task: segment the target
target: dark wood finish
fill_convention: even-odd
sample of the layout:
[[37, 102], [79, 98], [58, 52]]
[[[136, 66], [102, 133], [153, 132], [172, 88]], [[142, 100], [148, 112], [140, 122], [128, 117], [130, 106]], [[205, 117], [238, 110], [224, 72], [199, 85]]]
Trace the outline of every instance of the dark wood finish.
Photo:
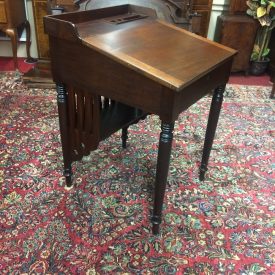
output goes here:
[[[157, 234], [159, 230], [164, 195], [168, 171], [173, 132], [173, 126], [180, 113], [216, 87], [224, 86], [229, 77], [232, 60], [235, 51], [201, 37], [149, 16], [118, 24], [119, 19], [125, 20], [125, 16], [137, 18], [140, 11], [139, 7], [128, 5], [116, 7], [50, 16], [44, 17], [45, 29], [49, 36], [54, 81], [58, 83], [59, 111], [65, 171], [67, 185], [71, 185], [71, 162], [80, 159], [98, 146], [99, 142], [119, 129], [124, 129], [123, 135], [125, 140], [125, 129], [130, 125], [145, 117], [148, 112], [158, 115], [162, 122], [162, 131], [160, 135], [153, 217], [153, 233]], [[206, 137], [213, 140], [221, 103], [212, 108], [208, 131], [214, 131]], [[203, 155], [210, 155], [210, 144], [205, 146]], [[213, 100], [217, 99], [216, 95]]]
[[122, 147], [125, 149], [127, 146], [128, 132], [128, 127], [124, 127], [123, 129], [122, 127], [122, 133], [121, 137], [122, 141]]
[[[86, 10], [101, 8], [108, 6], [115, 6], [113, 5], [128, 3], [129, 0], [94, 0], [90, 1], [56, 0], [32, 0], [36, 33], [37, 38], [38, 52], [39, 57], [38, 66], [23, 76], [23, 80], [28, 86], [47, 87], [51, 88], [54, 84], [51, 79], [50, 64], [49, 44], [47, 35], [44, 33], [43, 20], [43, 16], [50, 14], [52, 9], [58, 6], [60, 8], [65, 12], [80, 10]], [[130, 2], [146, 8], [149, 7], [157, 11], [157, 16], [162, 19], [190, 30], [196, 33], [201, 33], [201, 20], [201, 16], [197, 15], [192, 15], [192, 5], [188, 5], [191, 0], [180, 1], [164, 0], [130, 0]], [[43, 71], [41, 71], [42, 77], [40, 75], [40, 63], [42, 61]], [[45, 74], [45, 64], [48, 63], [48, 72]], [[48, 79], [46, 79], [44, 75], [48, 75]], [[40, 81], [44, 79], [44, 84]], [[205, 22], [205, 17], [202, 18]]]
[[13, 56], [14, 66], [18, 70], [17, 52], [18, 46], [18, 28], [22, 26], [26, 29], [27, 40], [26, 45], [27, 58], [27, 62], [32, 63], [36, 61], [30, 55], [31, 36], [30, 35], [30, 26], [29, 22], [26, 17], [25, 7], [24, 0], [0, 0], [0, 30], [4, 31], [11, 39]]
[[159, 234], [159, 226], [161, 223], [162, 209], [163, 205], [166, 186], [167, 176], [168, 176], [170, 159], [173, 138], [174, 122], [170, 123], [164, 123], [162, 120], [161, 126], [161, 130], [159, 142], [158, 159], [157, 163], [156, 178], [155, 190], [154, 205], [152, 219], [153, 228], [152, 229], [154, 235]]
[[247, 4], [246, 3], [247, 0], [230, 0], [229, 9], [229, 13], [233, 15], [234, 14], [246, 14], [246, 12], [248, 8]]
[[273, 80], [273, 85], [272, 90], [270, 96], [271, 99], [274, 99], [275, 97], [275, 77]]
[[219, 116], [222, 104], [223, 99], [223, 95], [225, 88], [225, 86], [220, 86], [215, 89], [213, 96], [211, 105], [210, 110], [207, 127], [205, 139], [203, 153], [202, 160], [200, 168], [200, 180], [203, 181], [205, 177], [205, 172], [206, 174], [210, 154], [215, 134]]
[[199, 34], [205, 37], [206, 37], [208, 32], [209, 22], [211, 14], [212, 6], [212, 0], [193, 0], [193, 11], [196, 12], [202, 16], [200, 25], [200, 29]]
[[270, 47], [270, 56], [269, 56], [270, 58], [269, 71], [271, 75], [271, 77], [275, 79], [275, 29], [273, 29], [272, 34], [270, 40], [269, 49]]
[[275, 96], [275, 29], [273, 29], [270, 41], [269, 47], [271, 51], [270, 54], [270, 58], [269, 71], [271, 76], [271, 80], [273, 83], [273, 87], [271, 93], [270, 98], [274, 98]]
[[232, 48], [237, 49], [238, 53], [234, 58], [232, 69], [233, 72], [244, 71], [248, 74], [250, 63], [250, 58], [253, 48], [258, 25], [257, 21], [246, 15], [222, 15], [218, 17], [215, 35], [215, 41]]
[[248, 8], [245, 0], [231, 0], [229, 6], [229, 10], [228, 14], [220, 15], [217, 20], [217, 24], [215, 36], [215, 41], [232, 48], [238, 50], [238, 54], [234, 58], [232, 69], [233, 72], [244, 71], [247, 75], [249, 72], [250, 62], [250, 58], [253, 48], [258, 25], [257, 21], [250, 17], [245, 14]]
[[49, 48], [49, 44], [48, 37], [44, 32], [43, 17], [50, 14], [50, 7], [59, 6], [63, 7], [64, 11], [68, 12], [76, 10], [79, 7], [74, 4], [74, 0], [32, 0], [33, 10], [34, 20], [35, 26], [36, 36], [38, 51], [38, 55], [39, 59], [50, 59]]
[[[203, 1], [199, 0], [195, 1], [194, 12], [202, 13], [202, 26], [200, 23], [200, 17], [194, 17], [190, 22], [189, 15], [193, 13], [192, 5], [188, 7], [190, 10], [186, 11], [187, 7], [184, 6], [190, 1], [174, 1], [178, 5], [172, 5], [173, 1], [166, 0], [130, 0], [130, 4], [153, 8], [157, 10], [157, 16], [166, 21], [184, 26], [188, 28], [190, 24], [193, 25], [193, 31], [206, 37], [211, 10], [212, 0]], [[74, 3], [77, 1], [69, 0], [32, 0], [37, 41], [38, 49], [38, 54], [40, 59], [50, 59], [49, 52], [49, 44], [47, 35], [44, 33], [43, 18], [45, 15], [50, 14], [49, 8], [57, 5], [63, 8], [65, 12], [79, 10], [79, 11], [102, 8], [110, 6], [126, 4], [129, 0], [106, 0], [78, 1], [81, 3], [79, 6]], [[183, 9], [179, 9], [180, 6]]]
[[71, 162], [71, 154], [70, 150], [67, 149], [72, 147], [69, 129], [68, 125], [69, 125], [68, 113], [67, 94], [66, 90], [64, 85], [57, 84], [57, 98], [58, 108], [60, 127], [60, 132], [62, 133], [61, 138], [63, 156], [64, 166], [64, 174], [66, 181], [67, 186], [71, 186], [72, 181], [71, 179], [72, 175]]

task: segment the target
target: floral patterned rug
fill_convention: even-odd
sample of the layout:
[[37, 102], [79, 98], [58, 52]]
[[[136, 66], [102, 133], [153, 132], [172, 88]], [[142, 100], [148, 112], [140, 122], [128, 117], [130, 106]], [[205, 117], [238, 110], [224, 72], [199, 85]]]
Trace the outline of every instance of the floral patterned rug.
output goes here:
[[269, 99], [271, 87], [236, 86], [228, 85], [207, 175], [204, 182], [198, 181], [198, 171], [208, 111], [211, 98], [205, 97], [182, 114], [176, 124], [175, 135], [160, 236], [152, 236], [150, 221], [159, 132], [159, 119], [153, 115], [138, 124], [131, 126], [127, 149], [121, 149], [120, 132], [100, 144], [99, 148], [89, 156], [73, 165], [75, 187], [69, 191], [65, 189], [62, 174], [62, 161], [55, 94], [55, 90], [27, 89], [21, 82], [20, 76], [10, 73], [1, 73], [0, 80], [0, 274], [159, 274], [275, 274], [274, 264], [275, 260], [275, 191], [274, 187], [275, 171], [275, 129], [274, 100]]

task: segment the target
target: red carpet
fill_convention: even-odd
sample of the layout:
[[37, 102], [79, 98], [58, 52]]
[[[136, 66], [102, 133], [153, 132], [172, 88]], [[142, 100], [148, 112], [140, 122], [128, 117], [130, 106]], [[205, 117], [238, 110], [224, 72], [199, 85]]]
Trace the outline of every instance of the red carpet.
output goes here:
[[263, 86], [272, 86], [272, 84], [270, 80], [270, 76], [267, 74], [265, 74], [261, 76], [251, 76], [253, 75], [246, 76], [242, 73], [232, 73], [229, 80], [229, 84], [244, 85]]
[[[0, 57], [0, 71], [14, 71], [15, 69], [13, 59], [9, 57]], [[29, 64], [25, 62], [25, 59], [27, 58], [18, 58], [18, 64], [19, 70], [21, 73], [25, 73], [27, 72], [35, 66], [35, 64]]]
[[125, 150], [121, 148], [120, 131], [100, 144], [99, 148], [81, 161], [73, 164], [75, 188], [65, 190], [62, 172], [62, 156], [59, 132], [55, 91], [48, 89], [29, 89], [21, 83], [20, 74], [0, 73], [0, 274], [13, 274], [144, 275], [215, 275], [219, 274], [264, 275], [275, 274], [274, 239], [274, 227], [275, 195], [274, 182], [275, 172], [273, 164], [275, 159], [274, 102], [269, 98], [271, 87], [227, 85], [224, 102], [205, 181], [198, 181], [198, 169], [211, 97], [205, 97], [184, 112], [176, 123], [170, 169], [163, 212], [161, 236], [152, 236], [150, 218], [152, 204], [159, 132], [159, 119], [154, 115], [130, 127], [128, 146]]

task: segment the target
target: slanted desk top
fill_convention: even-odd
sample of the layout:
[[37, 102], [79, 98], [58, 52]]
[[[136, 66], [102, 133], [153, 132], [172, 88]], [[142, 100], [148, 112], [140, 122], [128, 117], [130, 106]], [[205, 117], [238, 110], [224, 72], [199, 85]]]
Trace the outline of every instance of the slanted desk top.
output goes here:
[[50, 16], [44, 17], [45, 29], [49, 36], [53, 78], [57, 84], [59, 117], [66, 183], [70, 187], [72, 174], [71, 163], [81, 158], [97, 148], [99, 142], [117, 130], [122, 129], [123, 147], [126, 147], [127, 131], [128, 126], [144, 118], [149, 112], [158, 115], [161, 120], [161, 128], [156, 176], [154, 206], [152, 220], [154, 233], [158, 234], [161, 221], [162, 208], [169, 165], [172, 144], [174, 123], [179, 114], [212, 90], [214, 91], [207, 128], [202, 160], [200, 168], [200, 180], [204, 178], [221, 107], [224, 89], [229, 76], [233, 58], [235, 51], [158, 20], [152, 10], [130, 5], [125, 5], [108, 8]]
[[[84, 45], [96, 50], [125, 65], [166, 86], [175, 90], [179, 90], [205, 74], [218, 65], [231, 58], [235, 51], [231, 49], [179, 28], [172, 25], [143, 14], [130, 10], [124, 5], [116, 8], [113, 12], [102, 18], [102, 16], [96, 16], [93, 20], [93, 11], [82, 12], [88, 20], [90, 13], [90, 20], [79, 22], [79, 15], [76, 19], [73, 14], [56, 16], [52, 18], [59, 18], [67, 22], [58, 22], [57, 28], [64, 23], [70, 23], [74, 24], [75, 35], [77, 35]], [[51, 17], [47, 17], [46, 20], [51, 19]], [[120, 18], [127, 18], [124, 21]]]

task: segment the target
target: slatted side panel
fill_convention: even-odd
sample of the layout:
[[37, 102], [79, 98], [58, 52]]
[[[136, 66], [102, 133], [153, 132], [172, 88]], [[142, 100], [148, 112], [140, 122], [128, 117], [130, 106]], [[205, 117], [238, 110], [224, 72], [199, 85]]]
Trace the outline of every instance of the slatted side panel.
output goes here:
[[112, 100], [108, 98], [101, 96], [98, 97], [99, 106], [100, 110], [106, 110], [113, 107], [115, 105], [115, 101]]
[[99, 141], [99, 136], [100, 118], [99, 114], [100, 110], [100, 102], [99, 97], [88, 92], [71, 87], [67, 87], [68, 93], [68, 106], [69, 120], [71, 141], [72, 155], [74, 160], [80, 160], [84, 155], [88, 155], [91, 151], [96, 149], [98, 145]]

